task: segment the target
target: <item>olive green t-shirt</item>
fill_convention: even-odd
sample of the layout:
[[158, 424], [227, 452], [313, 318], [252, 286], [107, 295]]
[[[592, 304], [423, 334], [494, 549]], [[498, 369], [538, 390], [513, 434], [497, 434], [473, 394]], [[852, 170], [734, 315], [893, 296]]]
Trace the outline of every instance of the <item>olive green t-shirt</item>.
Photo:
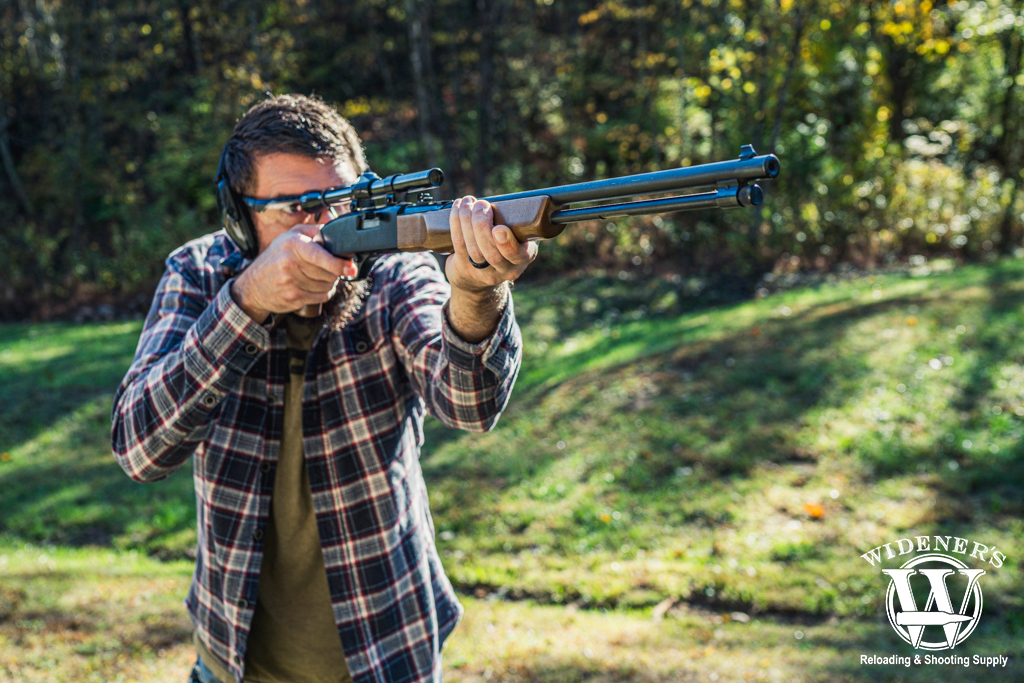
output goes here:
[[[281, 445], [265, 538], [257, 601], [247, 643], [244, 671], [244, 683], [347, 683], [351, 681], [335, 621], [313, 506], [302, 441], [302, 404], [306, 358], [322, 323], [289, 314], [282, 323], [286, 325], [290, 371], [283, 404], [284, 418]], [[225, 683], [231, 683], [233, 677], [199, 644], [199, 654], [213, 673]]]

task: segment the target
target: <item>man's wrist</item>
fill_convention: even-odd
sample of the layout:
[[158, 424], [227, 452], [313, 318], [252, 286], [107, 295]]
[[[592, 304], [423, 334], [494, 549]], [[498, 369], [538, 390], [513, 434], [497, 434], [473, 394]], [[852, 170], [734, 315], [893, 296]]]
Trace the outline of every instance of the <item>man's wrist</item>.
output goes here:
[[247, 296], [248, 288], [244, 282], [244, 274], [231, 283], [230, 293], [233, 300], [255, 323], [262, 324], [269, 317], [270, 311], [264, 310], [253, 304]]
[[448, 308], [448, 321], [455, 333], [466, 342], [473, 344], [480, 343], [494, 332], [510, 297], [510, 283], [504, 282], [496, 286], [482, 290], [467, 290], [452, 286], [452, 293]]
[[461, 298], [469, 302], [480, 305], [485, 305], [495, 303], [504, 304], [509, 294], [511, 283], [507, 281], [503, 281], [497, 285], [481, 288], [467, 288], [452, 284], [452, 296], [458, 295]]

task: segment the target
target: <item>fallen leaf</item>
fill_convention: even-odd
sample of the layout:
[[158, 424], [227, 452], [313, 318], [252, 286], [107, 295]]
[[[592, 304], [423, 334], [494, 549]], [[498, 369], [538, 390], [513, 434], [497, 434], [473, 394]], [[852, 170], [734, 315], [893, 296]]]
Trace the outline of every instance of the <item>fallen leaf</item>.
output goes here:
[[811, 517], [818, 520], [824, 516], [824, 509], [822, 505], [818, 503], [805, 503], [803, 506], [804, 511]]

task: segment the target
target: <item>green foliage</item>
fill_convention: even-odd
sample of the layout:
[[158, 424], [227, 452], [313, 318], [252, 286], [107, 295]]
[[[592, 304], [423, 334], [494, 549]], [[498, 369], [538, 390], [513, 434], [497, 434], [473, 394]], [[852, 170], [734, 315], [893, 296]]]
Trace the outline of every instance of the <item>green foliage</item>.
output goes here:
[[317, 92], [356, 122], [375, 168], [386, 174], [440, 163], [450, 178], [446, 195], [507, 191], [731, 158], [745, 142], [782, 156], [784, 170], [760, 210], [679, 215], [577, 225], [543, 250], [538, 269], [560, 270], [598, 263], [627, 269], [668, 268], [689, 276], [726, 271], [743, 278], [851, 262], [867, 266], [918, 256], [953, 255], [960, 260], [1013, 251], [1022, 237], [1024, 138], [1021, 121], [1024, 18], [1019, 0], [870, 3], [776, 0], [677, 0], [640, 3], [510, 0], [314, 3], [298, 0], [235, 3], [146, 1], [96, 4], [0, 2], [0, 19], [8, 29], [0, 40], [0, 148], [4, 155], [0, 209], [9, 218], [0, 236], [0, 315], [25, 315], [39, 299], [65, 299], [77, 293], [145, 291], [159, 274], [163, 257], [181, 242], [217, 227], [210, 184], [220, 147], [238, 116], [266, 92]]

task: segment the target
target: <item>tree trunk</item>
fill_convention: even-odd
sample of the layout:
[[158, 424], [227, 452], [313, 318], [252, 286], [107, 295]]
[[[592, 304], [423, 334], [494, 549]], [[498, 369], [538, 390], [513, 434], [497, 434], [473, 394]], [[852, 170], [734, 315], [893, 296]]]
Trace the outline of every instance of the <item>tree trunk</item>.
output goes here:
[[491, 125], [493, 109], [494, 77], [494, 49], [495, 35], [494, 26], [498, 0], [477, 0], [476, 4], [481, 35], [479, 50], [479, 69], [478, 132], [477, 160], [474, 187], [478, 196], [486, 194], [486, 184], [490, 169], [491, 159], [490, 155], [492, 130]]
[[794, 29], [794, 35], [786, 71], [779, 93], [769, 151], [774, 153], [781, 130], [782, 122], [787, 94], [800, 57], [800, 45], [802, 40], [806, 15], [810, 12], [810, 8], [799, 5], [796, 14]]
[[423, 23], [420, 14], [417, 0], [405, 0], [408, 23], [409, 51], [413, 75], [415, 93], [418, 111], [417, 116], [417, 124], [420, 138], [428, 166], [432, 168], [438, 164], [431, 129], [431, 115], [425, 73], [425, 69], [423, 56], [426, 51], [424, 47], [425, 40]]
[[197, 45], [197, 38], [195, 34], [193, 23], [190, 14], [190, 4], [189, 0], [179, 0], [179, 12], [181, 17], [183, 32], [183, 43], [182, 48], [185, 72], [191, 75], [196, 75], [201, 65], [201, 56], [198, 52]]
[[[1005, 62], [1004, 81], [1008, 81], [1002, 101], [1002, 131], [998, 148], [1002, 157], [1002, 167], [1003, 175], [1011, 184], [1009, 200], [1000, 225], [1000, 253], [1010, 254], [1015, 247], [1016, 237], [1014, 228], [1016, 221], [1016, 211], [1015, 207], [1019, 186], [1018, 176], [1024, 163], [1020, 133], [1020, 108], [1016, 103], [1016, 81], [1022, 70], [1021, 62], [1024, 51], [1024, 43], [1019, 32], [1013, 30], [1004, 46]], [[1017, 2], [1018, 14], [1024, 2]]]
[[33, 214], [31, 204], [18, 177], [9, 141], [8, 129], [10, 124], [7, 115], [7, 105], [0, 93], [0, 153], [7, 177], [15, 195], [27, 215], [31, 218]]

